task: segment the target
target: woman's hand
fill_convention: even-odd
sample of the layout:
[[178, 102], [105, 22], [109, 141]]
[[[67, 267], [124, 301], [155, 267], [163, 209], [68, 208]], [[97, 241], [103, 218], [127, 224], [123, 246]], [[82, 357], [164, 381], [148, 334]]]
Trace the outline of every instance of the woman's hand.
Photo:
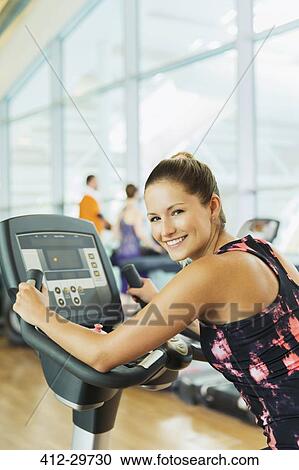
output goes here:
[[34, 287], [28, 283], [20, 283], [19, 286], [19, 290], [16, 297], [16, 301], [13, 306], [13, 310], [17, 313], [27, 322], [33, 325], [39, 326], [40, 323], [46, 321], [46, 312], [49, 305], [49, 300], [48, 291], [44, 284], [41, 292]]
[[143, 282], [144, 285], [140, 288], [128, 288], [127, 293], [131, 295], [135, 300], [136, 297], [139, 298], [136, 300], [138, 303], [138, 299], [142, 300], [146, 303], [147, 303], [151, 302], [154, 296], [159, 292], [158, 290], [151, 280], [147, 278], [141, 278]]

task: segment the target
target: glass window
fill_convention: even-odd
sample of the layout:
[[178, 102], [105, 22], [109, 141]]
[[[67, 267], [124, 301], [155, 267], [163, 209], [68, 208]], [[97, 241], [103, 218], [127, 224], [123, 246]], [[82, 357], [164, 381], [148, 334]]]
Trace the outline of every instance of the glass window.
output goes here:
[[259, 32], [271, 28], [275, 25], [276, 26], [290, 22], [299, 18], [299, 4], [298, 0], [255, 0], [254, 5], [254, 28], [255, 32]]
[[[256, 60], [256, 98], [257, 120], [258, 185], [259, 189], [258, 198], [258, 212], [259, 216], [278, 218], [282, 223], [281, 237], [283, 250], [291, 252], [295, 251], [295, 245], [288, 241], [293, 233], [293, 241], [299, 233], [297, 221], [299, 220], [299, 190], [298, 186], [299, 174], [299, 137], [298, 133], [299, 119], [299, 91], [297, 86], [299, 79], [299, 70], [297, 46], [299, 39], [299, 29], [276, 37], [267, 42]], [[297, 244], [297, 254], [299, 254], [299, 244]]]
[[299, 256], [299, 192], [297, 188], [285, 188], [281, 189], [277, 188], [265, 190], [259, 190], [257, 199], [258, 205], [258, 217], [262, 217], [273, 218], [279, 220], [281, 224], [279, 230], [277, 239], [275, 243], [279, 248], [282, 251], [287, 254]]
[[[126, 130], [124, 110], [124, 89], [116, 89], [106, 93], [90, 96], [78, 101], [78, 105], [96, 138], [100, 142], [116, 170], [114, 170], [76, 110], [71, 104], [65, 107], [65, 184], [66, 212], [72, 215], [78, 215], [78, 205], [84, 190], [86, 177], [90, 174], [95, 174], [98, 178], [100, 185], [100, 196], [105, 208], [105, 201], [112, 200], [117, 201], [123, 197], [123, 188], [126, 181]], [[113, 203], [109, 207], [109, 214], [114, 211]], [[116, 210], [120, 204], [116, 204]]]
[[299, 80], [299, 70], [297, 46], [299, 39], [299, 30], [275, 37], [267, 42], [256, 60], [256, 94], [257, 116], [257, 141], [258, 163], [258, 184], [261, 189], [270, 188], [297, 188], [299, 176], [299, 136], [298, 132], [299, 120], [299, 90], [297, 85]]
[[235, 2], [234, 0], [208, 0], [140, 0], [138, 3], [140, 11], [140, 22], [139, 26], [140, 36], [140, 67], [142, 71], [152, 69], [204, 51], [214, 49], [226, 43], [234, 40], [237, 32]]
[[50, 69], [48, 63], [43, 63], [27, 80], [22, 87], [20, 91], [18, 91], [11, 101], [10, 108], [10, 118], [15, 118], [21, 115], [35, 112], [40, 109], [50, 105]]
[[[141, 83], [140, 110], [140, 144], [142, 177], [143, 183], [150, 171], [160, 160], [181, 150], [193, 153], [211, 125], [213, 120], [230, 94], [236, 82], [236, 55], [235, 50], [216, 57], [184, 67], [168, 73], [158, 75]], [[237, 172], [236, 135], [236, 93], [225, 107], [219, 118], [198, 150], [197, 154], [198, 158], [210, 165], [218, 180], [220, 190], [236, 198]], [[234, 221], [236, 213], [233, 208], [234, 204], [227, 204], [228, 220]]]
[[10, 126], [11, 177], [10, 198], [13, 215], [21, 214], [31, 212], [48, 212], [52, 210], [52, 184], [52, 176], [50, 156], [50, 119], [49, 112], [46, 111], [12, 122]]
[[123, 58], [124, 54], [123, 45], [123, 2], [120, 0], [103, 0], [99, 4], [66, 38], [63, 43], [64, 63], [64, 83], [70, 94], [80, 96], [91, 90], [108, 83], [113, 82], [122, 78], [124, 74], [124, 69]]

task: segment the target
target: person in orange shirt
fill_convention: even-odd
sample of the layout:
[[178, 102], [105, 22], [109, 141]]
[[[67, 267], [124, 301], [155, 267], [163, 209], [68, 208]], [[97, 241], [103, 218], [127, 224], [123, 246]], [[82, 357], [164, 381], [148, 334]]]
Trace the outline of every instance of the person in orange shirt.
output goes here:
[[100, 233], [105, 230], [111, 230], [111, 224], [106, 220], [101, 212], [100, 205], [98, 199], [99, 194], [98, 191], [98, 187], [97, 178], [93, 175], [89, 175], [86, 179], [86, 190], [85, 194], [80, 202], [79, 207], [80, 208], [79, 215], [80, 218], [93, 222], [96, 227], [97, 231]]

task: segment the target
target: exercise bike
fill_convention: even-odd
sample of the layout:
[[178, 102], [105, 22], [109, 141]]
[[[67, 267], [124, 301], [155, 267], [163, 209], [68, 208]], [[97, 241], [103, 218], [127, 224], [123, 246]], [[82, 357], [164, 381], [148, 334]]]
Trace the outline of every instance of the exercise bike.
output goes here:
[[[4, 283], [11, 301], [15, 301], [18, 283], [28, 281], [40, 289], [43, 282], [47, 285], [51, 309], [55, 309], [57, 313], [68, 320], [89, 328], [93, 327], [95, 323], [103, 323], [103, 329], [108, 333], [122, 323], [124, 316], [111, 265], [93, 225], [89, 222], [65, 216], [51, 215], [28, 215], [5, 220], [0, 223], [0, 264]], [[179, 335], [156, 349], [128, 364], [121, 365], [106, 373], [100, 373], [73, 357], [50, 339], [40, 330], [20, 319], [22, 337], [27, 344], [37, 351], [47, 383], [61, 402], [73, 409], [73, 432], [72, 449], [104, 449], [108, 447], [109, 433], [113, 428], [123, 389], [137, 385], [152, 390], [159, 390], [167, 387], [174, 382], [178, 375], [178, 371], [188, 366], [193, 359], [202, 360], [201, 350], [189, 344]], [[136, 274], [129, 269], [128, 280], [130, 284]]]

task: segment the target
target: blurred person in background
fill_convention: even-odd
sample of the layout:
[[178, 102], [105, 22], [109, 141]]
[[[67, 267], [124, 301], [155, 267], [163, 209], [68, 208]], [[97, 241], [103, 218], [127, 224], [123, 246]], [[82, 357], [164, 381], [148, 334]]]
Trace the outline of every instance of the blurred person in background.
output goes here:
[[[133, 262], [133, 259], [137, 257], [148, 256], [161, 254], [161, 249], [146, 232], [144, 225], [144, 219], [142, 211], [138, 206], [138, 188], [132, 184], [128, 184], [125, 189], [127, 198], [124, 207], [123, 207], [113, 228], [114, 235], [120, 246], [114, 251], [111, 260], [114, 265], [120, 266], [128, 262]], [[122, 292], [126, 292], [127, 286], [125, 279], [122, 279]], [[142, 273], [140, 274], [144, 275], [147, 273]]]
[[86, 179], [86, 186], [85, 193], [79, 204], [79, 217], [86, 220], [93, 222], [99, 234], [100, 234], [105, 230], [111, 230], [111, 224], [107, 221], [103, 215], [99, 201], [99, 197], [98, 184], [97, 179], [95, 175], [88, 175]]

